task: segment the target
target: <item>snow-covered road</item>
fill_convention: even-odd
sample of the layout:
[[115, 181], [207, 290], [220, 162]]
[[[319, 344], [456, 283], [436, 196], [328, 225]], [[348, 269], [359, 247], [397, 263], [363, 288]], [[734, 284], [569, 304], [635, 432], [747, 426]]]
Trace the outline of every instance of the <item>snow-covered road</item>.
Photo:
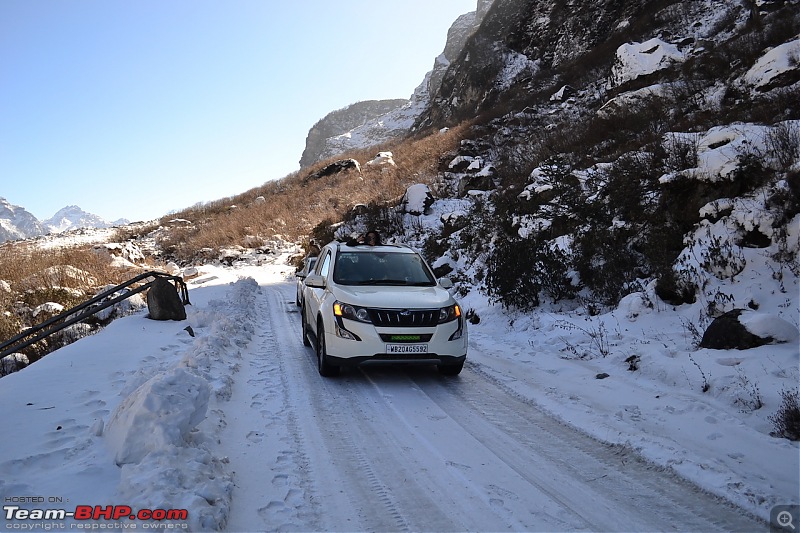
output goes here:
[[[431, 367], [376, 366], [346, 370], [338, 379], [318, 376], [312, 350], [302, 345], [292, 269], [284, 256], [237, 268], [203, 267], [201, 275], [189, 282], [191, 301], [185, 322], [157, 322], [145, 318], [146, 310], [117, 320], [97, 334], [63, 348], [0, 382], [0, 494], [6, 504], [29, 510], [80, 505], [187, 510], [188, 521], [160, 525], [185, 526], [194, 531], [712, 531], [763, 531], [772, 506], [797, 503], [798, 445], [769, 435], [733, 416], [721, 397], [711, 397], [684, 385], [666, 385], [657, 364], [674, 374], [690, 366], [676, 340], [661, 352], [664, 324], [655, 346], [637, 343], [650, 329], [636, 330], [631, 322], [614, 335], [648, 358], [650, 373], [619, 371], [616, 359], [566, 360], [559, 351], [560, 330], [539, 317], [520, 317], [514, 324], [483, 306], [484, 321], [471, 329], [468, 362], [460, 376], [446, 378]], [[7, 511], [0, 519], [0, 530], [89, 525], [75, 520], [35, 521]], [[767, 362], [787, 370], [795, 352], [770, 347]], [[142, 529], [147, 523], [125, 519], [104, 524]], [[614, 374], [607, 380], [594, 379], [601, 369]]]
[[230, 412], [216, 454], [229, 457], [235, 480], [228, 531], [266, 530], [385, 531], [717, 531], [755, 531], [765, 526], [668, 472], [640, 461], [629, 449], [605, 445], [558, 422], [538, 409], [533, 401], [502, 386], [472, 362], [458, 378], [442, 378], [433, 367], [369, 367], [347, 371], [336, 380], [319, 377], [312, 352], [302, 345], [293, 285], [285, 283], [266, 286], [259, 295], [257, 335], [242, 356], [241, 368], [235, 376]]

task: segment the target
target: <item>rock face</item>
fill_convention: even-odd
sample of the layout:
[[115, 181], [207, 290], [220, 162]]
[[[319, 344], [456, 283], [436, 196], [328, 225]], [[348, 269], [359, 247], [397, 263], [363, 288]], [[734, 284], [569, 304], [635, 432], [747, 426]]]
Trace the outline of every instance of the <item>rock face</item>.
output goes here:
[[316, 123], [309, 131], [306, 141], [306, 146], [299, 163], [301, 167], [307, 167], [329, 156], [326, 147], [326, 140], [345, 134], [353, 129], [391, 111], [395, 110], [406, 104], [408, 100], [396, 99], [394, 100], [376, 100], [359, 102], [342, 109], [330, 113]]
[[154, 320], [186, 320], [186, 315], [185, 308], [174, 285], [164, 278], [157, 278], [148, 291], [147, 296], [147, 304], [149, 312], [149, 317]]
[[360, 102], [329, 114], [312, 127], [307, 137], [306, 146], [300, 161], [300, 167], [307, 167], [316, 162], [337, 156], [349, 150], [374, 146], [408, 134], [421, 114], [429, 106], [431, 96], [438, 91], [445, 73], [452, 62], [458, 58], [468, 39], [476, 30], [494, 0], [478, 0], [477, 10], [461, 16], [450, 26], [444, 51], [434, 61], [433, 68], [425, 77], [408, 100], [389, 100]]
[[[627, 26], [652, 7], [646, 2], [627, 0], [599, 0], [595, 2], [543, 2], [539, 0], [494, 0], [476, 31], [466, 41], [457, 59], [451, 62], [429, 107], [415, 123], [414, 129], [450, 124], [492, 108], [504, 100], [529, 97], [531, 93], [552, 88], [553, 92], [566, 83], [572, 83], [570, 64], [591, 51], [596, 55], [591, 59], [599, 66], [606, 61], [613, 61], [614, 49], [632, 36]], [[540, 78], [553, 85], [543, 86], [533, 80], [541, 73], [549, 74]]]
[[444, 75], [450, 64], [458, 58], [468, 39], [475, 32], [489, 10], [494, 0], [478, 0], [476, 11], [465, 14], [456, 19], [448, 31], [445, 47], [441, 55], [436, 58], [429, 78], [427, 90], [430, 95], [437, 95]]

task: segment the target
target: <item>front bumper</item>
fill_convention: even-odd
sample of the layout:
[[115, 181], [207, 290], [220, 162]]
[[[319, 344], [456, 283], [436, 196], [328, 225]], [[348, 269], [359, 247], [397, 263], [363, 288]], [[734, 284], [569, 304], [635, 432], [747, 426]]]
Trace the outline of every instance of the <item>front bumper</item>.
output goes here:
[[[353, 340], [341, 337], [336, 333], [337, 324], [325, 330], [327, 355], [332, 364], [340, 366], [356, 365], [367, 362], [373, 362], [455, 364], [465, 361], [467, 350], [468, 338], [464, 318], [428, 328], [398, 328], [376, 327], [371, 324], [342, 319], [340, 325], [361, 340]], [[426, 349], [425, 353], [389, 353], [386, 345], [425, 345]], [[399, 342], [390, 340], [393, 335], [411, 338], [418, 336], [425, 341], [411, 341]], [[454, 340], [449, 340], [460, 327], [462, 331], [461, 336]]]

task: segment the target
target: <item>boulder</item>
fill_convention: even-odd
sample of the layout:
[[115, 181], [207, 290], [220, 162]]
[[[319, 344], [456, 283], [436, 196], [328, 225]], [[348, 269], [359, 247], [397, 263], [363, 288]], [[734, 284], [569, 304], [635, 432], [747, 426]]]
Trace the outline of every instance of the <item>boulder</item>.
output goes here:
[[377, 154], [373, 160], [367, 162], [367, 165], [378, 166], [391, 166], [396, 167], [396, 164], [393, 158], [393, 153], [388, 151], [382, 151]]
[[402, 211], [409, 214], [418, 216], [426, 213], [434, 202], [433, 196], [428, 186], [424, 184], [414, 184], [407, 189], [400, 203]]
[[354, 159], [343, 159], [330, 163], [319, 170], [307, 176], [304, 181], [306, 183], [317, 180], [321, 178], [334, 175], [354, 169], [360, 174], [361, 170], [359, 162]]
[[181, 299], [175, 286], [166, 279], [159, 277], [153, 283], [147, 293], [147, 304], [149, 312], [149, 318], [156, 320], [186, 320], [186, 315], [185, 308]]
[[30, 361], [26, 355], [19, 353], [14, 353], [0, 359], [0, 376], [4, 376], [23, 369], [29, 365]]
[[714, 319], [706, 330], [700, 343], [700, 348], [721, 349], [736, 349], [743, 350], [769, 344], [791, 342], [796, 341], [798, 337], [798, 332], [796, 327], [777, 316], [741, 309], [733, 309]]

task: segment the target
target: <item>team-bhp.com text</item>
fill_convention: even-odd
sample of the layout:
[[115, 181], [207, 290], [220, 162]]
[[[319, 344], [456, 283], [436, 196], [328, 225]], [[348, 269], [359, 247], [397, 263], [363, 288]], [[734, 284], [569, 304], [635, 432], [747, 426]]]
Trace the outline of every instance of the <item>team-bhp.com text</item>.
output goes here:
[[[25, 509], [17, 505], [3, 505], [6, 530], [58, 529], [187, 529], [188, 510], [184, 509], [142, 509], [135, 512], [130, 506], [122, 505], [97, 506], [79, 505], [72, 512], [65, 509]], [[63, 522], [68, 519], [75, 520], [67, 524]]]

